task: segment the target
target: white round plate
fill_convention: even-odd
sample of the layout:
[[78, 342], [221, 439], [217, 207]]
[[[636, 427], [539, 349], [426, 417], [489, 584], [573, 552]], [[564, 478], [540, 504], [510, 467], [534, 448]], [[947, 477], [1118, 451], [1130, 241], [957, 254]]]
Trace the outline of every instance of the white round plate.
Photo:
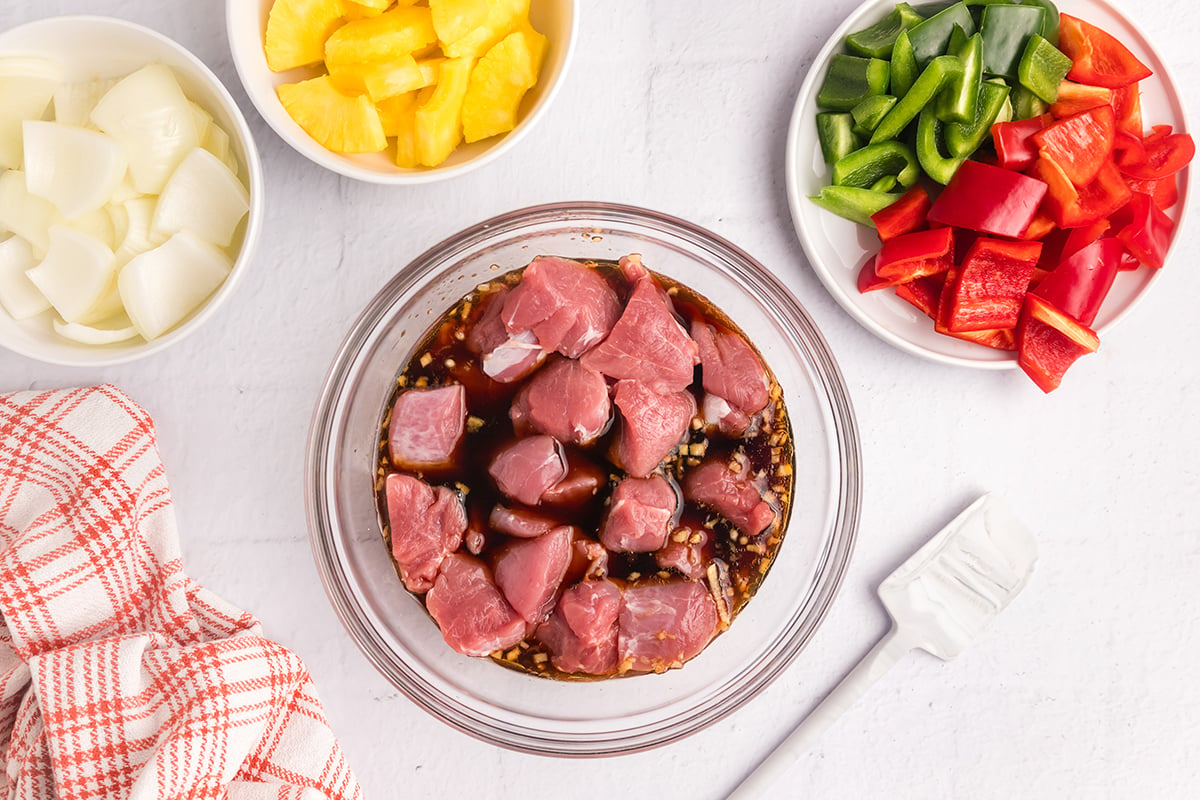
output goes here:
[[[836, 300], [867, 329], [902, 350], [940, 362], [978, 368], [1003, 369], [1016, 366], [1016, 355], [936, 333], [929, 318], [888, 289], [861, 295], [855, 284], [863, 262], [880, 246], [874, 231], [839, 217], [817, 206], [809, 198], [829, 183], [829, 167], [823, 162], [815, 130], [816, 98], [833, 55], [842, 51], [846, 35], [874, 24], [894, 7], [894, 0], [868, 0], [848, 16], [819, 52], [800, 89], [789, 125], [786, 149], [786, 188], [794, 226], [813, 269]], [[1061, 0], [1059, 10], [1089, 22], [1114, 35], [1155, 73], [1141, 82], [1141, 105], [1144, 125], [1171, 124], [1177, 132], [1184, 130], [1186, 117], [1172, 78], [1144, 35], [1126, 16], [1104, 0]], [[1155, 279], [1157, 271], [1145, 267], [1119, 275], [1093, 326], [1101, 337], [1129, 312]], [[1181, 174], [1178, 203], [1168, 212], [1177, 225], [1186, 205], [1189, 172], [1186, 168]]]

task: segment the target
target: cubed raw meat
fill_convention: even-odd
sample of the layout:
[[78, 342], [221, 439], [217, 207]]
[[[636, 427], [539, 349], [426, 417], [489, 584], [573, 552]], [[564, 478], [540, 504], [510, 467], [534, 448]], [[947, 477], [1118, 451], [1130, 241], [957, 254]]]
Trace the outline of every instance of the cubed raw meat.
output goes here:
[[644, 553], [653, 552], [663, 547], [672, 528], [679, 505], [679, 496], [675, 487], [660, 473], [646, 478], [625, 477], [614, 487], [610, 504], [600, 530], [600, 542], [611, 551]]
[[434, 487], [414, 477], [401, 473], [392, 473], [386, 479], [385, 486], [392, 554], [399, 567], [404, 585], [414, 593], [426, 592], [432, 585], [443, 560], [460, 546], [467, 523], [466, 513], [459, 495], [444, 487]]
[[392, 463], [398, 468], [417, 472], [447, 468], [453, 463], [463, 438], [467, 413], [466, 394], [463, 386], [458, 383], [429, 389], [409, 389], [400, 394], [394, 402], [389, 423], [389, 453]]

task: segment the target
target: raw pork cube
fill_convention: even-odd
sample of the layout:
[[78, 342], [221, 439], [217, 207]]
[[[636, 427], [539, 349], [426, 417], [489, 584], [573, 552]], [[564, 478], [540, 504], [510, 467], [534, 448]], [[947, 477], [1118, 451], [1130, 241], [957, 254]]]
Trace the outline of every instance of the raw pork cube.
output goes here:
[[752, 479], [748, 462], [743, 455], [737, 462], [738, 468], [735, 472], [725, 460], [709, 459], [688, 471], [684, 477], [683, 492], [687, 499], [717, 511], [747, 537], [754, 537], [766, 529], [775, 521], [775, 510], [763, 500], [761, 492]]
[[488, 471], [500, 491], [506, 496], [526, 505], [537, 505], [543, 494], [567, 475], [567, 463], [562, 448], [554, 438], [546, 435], [539, 435], [516, 440], [498, 452], [489, 464]]
[[512, 507], [496, 504], [492, 509], [488, 518], [488, 525], [492, 530], [519, 538], [532, 538], [541, 536], [562, 524], [554, 518], [526, 508]]
[[577, 510], [593, 501], [601, 488], [607, 484], [608, 472], [576, 451], [569, 451], [567, 455], [568, 474], [542, 494], [541, 502], [542, 506], [550, 506], [558, 509]]
[[456, 493], [444, 487], [434, 487], [414, 477], [400, 473], [391, 473], [386, 479], [385, 490], [393, 557], [399, 566], [403, 582], [411, 592], [420, 593], [428, 591], [433, 584], [441, 564], [448, 554], [458, 549], [467, 526], [467, 517], [462, 501]]
[[487, 565], [473, 556], [461, 553], [454, 553], [446, 557], [433, 586], [426, 595], [426, 608], [439, 626], [448, 645], [458, 652], [473, 656], [480, 656], [515, 645], [525, 637], [526, 622], [510, 605], [496, 584]]
[[558, 352], [570, 358], [577, 358], [598, 343], [608, 334], [621, 313], [620, 303], [614, 290], [599, 273], [576, 261], [550, 257], [537, 257], [525, 270], [521, 281], [503, 301], [503, 322], [510, 333], [532, 330], [541, 346], [547, 350]]
[[679, 580], [658, 584], [632, 585], [624, 589], [623, 602], [618, 621], [618, 653], [621, 671], [647, 671], [662, 672], [679, 666], [702, 651], [718, 630], [719, 618], [716, 604], [708, 588], [700, 582]]
[[550, 652], [552, 664], [559, 670], [597, 675], [614, 674], [617, 669], [617, 622], [622, 600], [621, 589], [609, 579], [582, 581], [565, 589], [551, 618], [537, 629], [537, 635]]
[[679, 505], [679, 498], [675, 488], [663, 475], [653, 475], [647, 478], [624, 478], [617, 484], [612, 493], [610, 505], [599, 534], [600, 542], [612, 552], [653, 552], [663, 547], [672, 528]]
[[498, 556], [494, 565], [495, 580], [511, 606], [532, 626], [544, 621], [553, 608], [558, 591], [572, 558], [572, 542], [578, 530], [570, 526], [561, 526], [536, 538], [516, 540], [507, 545]]
[[614, 401], [621, 413], [622, 423], [616, 437], [613, 458], [630, 475], [644, 477], [656, 470], [662, 460], [666, 458], [683, 439], [696, 412], [695, 398], [689, 392], [683, 391], [662, 395], [658, 394], [647, 385], [638, 381], [622, 380], [616, 386]]
[[701, 362], [702, 384], [706, 391], [728, 401], [735, 408], [749, 415], [757, 412], [767, 405], [769, 397], [769, 382], [765, 368], [758, 356], [747, 342], [740, 336], [730, 331], [719, 329], [700, 320], [694, 320], [691, 327], [691, 336], [698, 345]]
[[480, 357], [483, 372], [495, 381], [502, 383], [511, 383], [525, 378], [541, 366], [547, 355], [547, 351], [541, 347], [532, 331], [510, 333], [505, 326], [502, 317], [504, 300], [511, 290], [506, 286], [488, 295], [482, 302], [481, 311], [464, 340], [469, 350]]
[[708, 530], [701, 527], [683, 527], [672, 531], [665, 546], [655, 553], [655, 559], [658, 566], [663, 569], [673, 569], [688, 578], [695, 580], [704, 577], [708, 560], [706, 552], [710, 537]]
[[652, 277], [648, 275], [638, 280], [620, 317], [604, 341], [583, 356], [580, 361], [585, 366], [617, 380], [638, 380], [657, 393], [665, 395], [686, 389], [693, 381], [694, 366], [699, 363], [698, 347], [676, 319], [669, 298]]
[[393, 406], [389, 426], [389, 451], [392, 463], [398, 468], [417, 472], [440, 469], [451, 466], [463, 438], [467, 413], [465, 389], [459, 383], [438, 388], [407, 390], [398, 396]]
[[728, 437], [739, 438], [743, 436], [750, 430], [751, 419], [744, 411], [731, 405], [729, 401], [715, 394], [706, 392], [701, 401], [701, 414], [707, 430], [715, 430]]
[[516, 396], [510, 410], [510, 416], [517, 434], [540, 433], [552, 436], [562, 443], [584, 445], [592, 442], [607, 430], [611, 417], [611, 404], [605, 379], [599, 373], [586, 369], [575, 359], [556, 358], [531, 378]]

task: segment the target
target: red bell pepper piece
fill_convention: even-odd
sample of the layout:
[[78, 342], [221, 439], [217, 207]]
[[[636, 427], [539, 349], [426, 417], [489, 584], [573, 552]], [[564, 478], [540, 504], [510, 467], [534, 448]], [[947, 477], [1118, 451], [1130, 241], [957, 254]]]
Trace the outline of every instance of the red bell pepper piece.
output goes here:
[[1046, 394], [1058, 387], [1067, 369], [1080, 357], [1099, 349], [1099, 339], [1094, 331], [1076, 321], [1033, 293], [1026, 295], [1024, 306], [1016, 333], [1019, 366]]
[[994, 123], [991, 128], [991, 132], [999, 166], [1008, 169], [1022, 171], [1031, 166], [1037, 157], [1037, 146], [1032, 140], [1033, 135], [1052, 123], [1053, 119], [1046, 114], [1025, 119]]
[[1060, 16], [1059, 49], [1072, 59], [1073, 64], [1066, 78], [1076, 82], [1113, 88], [1123, 87], [1150, 76], [1153, 72], [1112, 35], [1089, 23], [1063, 12]]
[[861, 267], [857, 277], [856, 286], [859, 292], [864, 294], [868, 292], [885, 288], [894, 285], [892, 281], [880, 278], [876, 275], [875, 266], [877, 254], [869, 257]]
[[968, 160], [962, 164], [934, 203], [927, 217], [929, 221], [1012, 238], [1021, 238], [1035, 216], [1048, 188], [1042, 180], [999, 167]]
[[1173, 175], [1189, 163], [1196, 153], [1193, 138], [1187, 133], [1158, 135], [1156, 132], [1142, 141], [1146, 157], [1139, 163], [1123, 164], [1119, 165], [1122, 173], [1132, 178], [1144, 180], [1154, 180]]
[[1112, 90], [1112, 103], [1117, 129], [1139, 138], [1144, 135], [1140, 101], [1140, 89], [1138, 83], [1133, 83]]
[[958, 282], [957, 269], [951, 269], [945, 276], [945, 280], [938, 301], [938, 306], [934, 321], [934, 327], [936, 332], [997, 349], [1006, 350], [1016, 350], [1015, 335], [1013, 329], [969, 331], [951, 331], [948, 326], [948, 322], [952, 308], [954, 292]]
[[917, 183], [892, 204], [870, 216], [882, 241], [887, 241], [901, 235], [918, 230], [926, 226], [926, 216], [932, 202], [927, 191]]
[[946, 280], [946, 272], [933, 275], [923, 276], [907, 283], [897, 285], [895, 292], [896, 296], [908, 302], [932, 319], [936, 317], [941, 292]]
[[919, 277], [945, 271], [952, 266], [954, 255], [954, 230], [948, 226], [929, 230], [910, 232], [884, 242], [876, 258], [875, 271], [879, 278], [897, 283], [903, 283]]
[[1157, 207], [1150, 196], [1140, 193], [1134, 193], [1127, 207], [1132, 219], [1114, 235], [1145, 265], [1152, 268], [1161, 268], [1169, 246], [1174, 223], [1162, 210]]
[[1103, 105], [1062, 119], [1034, 134], [1032, 138], [1038, 146], [1040, 156], [1051, 160], [1060, 166], [1071, 182], [1078, 187], [1086, 186], [1094, 179], [1106, 161], [1110, 160], [1114, 149], [1116, 128], [1114, 112], [1110, 105]]
[[1146, 194], [1151, 196], [1156, 206], [1161, 210], [1165, 211], [1173, 207], [1178, 200], [1178, 188], [1175, 175], [1171, 175], [1157, 180], [1149, 180], [1127, 179], [1127, 183], [1133, 192]]
[[957, 280], [953, 290], [950, 310], [944, 323], [950, 332], [956, 332], [1005, 329], [1015, 328], [1021, 311], [1023, 299], [1026, 293], [1041, 251], [1041, 243], [1033, 241], [1006, 241], [979, 237], [957, 271]]
[[1146, 163], [1146, 149], [1142, 138], [1118, 129], [1114, 139], [1113, 161], [1121, 169]]
[[1059, 253], [1059, 261], [1065, 260], [1097, 240], [1109, 230], [1111, 221], [1107, 218], [1102, 218], [1083, 226], [1067, 229], [1067, 235]]
[[1085, 326], [1092, 325], [1101, 305], [1106, 297], [1121, 266], [1126, 249], [1122, 242], [1113, 238], [1098, 239], [1067, 257], [1036, 286], [1029, 291]]
[[1056, 229], [1057, 227], [1054, 221], [1039, 211], [1031, 222], [1022, 238], [1025, 240], [1042, 240]]
[[1057, 98], [1049, 107], [1049, 112], [1054, 118], [1060, 119], [1095, 107], [1112, 104], [1114, 90], [1108, 87], [1094, 86], [1065, 80], [1059, 84]]
[[1028, 173], [1045, 182], [1048, 188], [1042, 210], [1062, 228], [1072, 228], [1090, 224], [1115, 212], [1128, 201], [1132, 193], [1111, 160], [1105, 161], [1095, 179], [1089, 184], [1080, 189], [1076, 188], [1056, 162], [1040, 157]]

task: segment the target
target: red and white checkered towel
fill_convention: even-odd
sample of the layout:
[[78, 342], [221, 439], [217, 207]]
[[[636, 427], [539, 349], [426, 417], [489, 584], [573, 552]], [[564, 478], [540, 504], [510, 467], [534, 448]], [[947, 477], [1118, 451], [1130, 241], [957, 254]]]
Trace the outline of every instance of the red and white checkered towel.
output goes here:
[[258, 621], [195, 584], [183, 571], [171, 499], [150, 416], [118, 389], [105, 387], [0, 395], [0, 761], [6, 798], [245, 798], [345, 799], [361, 797], [359, 787], [326, 720], [308, 673], [298, 656], [262, 637]]

